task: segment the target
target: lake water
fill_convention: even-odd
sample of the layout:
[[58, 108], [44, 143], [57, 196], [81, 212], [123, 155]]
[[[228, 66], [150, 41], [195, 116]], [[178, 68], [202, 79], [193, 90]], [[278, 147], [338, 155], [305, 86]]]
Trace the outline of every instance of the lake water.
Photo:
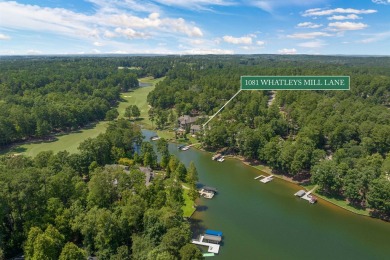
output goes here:
[[[205, 185], [216, 187], [219, 192], [213, 199], [209, 200], [202, 198], [198, 200], [199, 210], [195, 212], [192, 218], [194, 230], [200, 232], [209, 229], [223, 231], [223, 243], [217, 259], [350, 259], [390, 259], [390, 223], [375, 219], [354, 214], [344, 210], [320, 199], [318, 203], [313, 205], [304, 200], [297, 198], [293, 194], [301, 188], [294, 184], [278, 179], [266, 184], [254, 180], [261, 172], [234, 159], [228, 159], [222, 163], [212, 161], [209, 153], [191, 149], [187, 151], [179, 151], [176, 145], [170, 144], [170, 152], [175, 155], [188, 166], [191, 161], [195, 162], [198, 172], [200, 182]], [[153, 135], [149, 132], [143, 133], [147, 136]]]

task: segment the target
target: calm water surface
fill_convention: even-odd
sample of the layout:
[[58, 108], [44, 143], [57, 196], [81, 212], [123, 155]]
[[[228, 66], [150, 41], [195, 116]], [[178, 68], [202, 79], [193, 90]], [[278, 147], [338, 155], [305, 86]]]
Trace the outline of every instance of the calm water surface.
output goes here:
[[[192, 161], [196, 164], [201, 184], [216, 187], [219, 192], [212, 200], [200, 198], [197, 203], [200, 209], [193, 216], [194, 228], [199, 232], [209, 229], [221, 230], [224, 234], [222, 247], [216, 259], [354, 259], [390, 259], [390, 224], [376, 219], [356, 215], [332, 205], [322, 200], [313, 205], [292, 195], [301, 188], [293, 184], [277, 179], [267, 184], [260, 183], [254, 179], [260, 172], [233, 159], [228, 159], [222, 163], [212, 161], [209, 153], [191, 149], [187, 151], [178, 151], [176, 145], [170, 144], [170, 152], [176, 155], [187, 165]], [[151, 134], [144, 131], [144, 135]]]

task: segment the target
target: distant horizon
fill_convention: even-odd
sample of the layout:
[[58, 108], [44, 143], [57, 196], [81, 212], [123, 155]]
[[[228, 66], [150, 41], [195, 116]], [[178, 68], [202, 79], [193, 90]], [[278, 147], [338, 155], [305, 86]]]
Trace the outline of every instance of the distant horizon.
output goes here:
[[143, 0], [71, 0], [67, 1], [53, 0], [18, 0], [12, 1], [0, 0], [0, 55], [61, 55], [128, 54], [178, 55], [235, 54], [291, 54], [314, 55], [362, 55], [375, 56], [390, 55], [390, 20], [387, 16], [390, 12], [390, 0], [366, 0], [356, 1], [326, 0]]
[[147, 56], [151, 57], [158, 56], [214, 56], [282, 56], [286, 57], [303, 56], [321, 56], [328, 57], [332, 56], [355, 57], [390, 57], [390, 55], [380, 54], [376, 55], [356, 54], [284, 54], [264, 53], [258, 54], [254, 53], [248, 54], [244, 53], [228, 54], [172, 54], [161, 54], [157, 53], [153, 54], [145, 53], [129, 53], [125, 54], [105, 53], [101, 53], [99, 54], [0, 54], [0, 57], [66, 57], [64, 56], [73, 57], [97, 57], [118, 56], [122, 57], [129, 56]]

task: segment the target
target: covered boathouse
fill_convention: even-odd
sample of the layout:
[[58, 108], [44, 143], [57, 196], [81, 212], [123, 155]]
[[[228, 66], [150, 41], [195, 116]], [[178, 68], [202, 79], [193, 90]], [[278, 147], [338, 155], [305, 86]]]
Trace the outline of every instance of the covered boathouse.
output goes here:
[[221, 236], [216, 236], [212, 235], [204, 234], [203, 238], [203, 242], [209, 243], [218, 244], [221, 242], [222, 238]]

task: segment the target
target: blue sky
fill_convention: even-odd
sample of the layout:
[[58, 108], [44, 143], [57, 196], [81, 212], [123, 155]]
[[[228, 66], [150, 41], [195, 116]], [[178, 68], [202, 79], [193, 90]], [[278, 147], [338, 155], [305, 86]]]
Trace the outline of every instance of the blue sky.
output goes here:
[[150, 54], [313, 54], [390, 55], [390, 0], [211, 0], [48, 0], [28, 0], [6, 1], [0, 0], [0, 55], [51, 54], [105, 54], [109, 53]]

